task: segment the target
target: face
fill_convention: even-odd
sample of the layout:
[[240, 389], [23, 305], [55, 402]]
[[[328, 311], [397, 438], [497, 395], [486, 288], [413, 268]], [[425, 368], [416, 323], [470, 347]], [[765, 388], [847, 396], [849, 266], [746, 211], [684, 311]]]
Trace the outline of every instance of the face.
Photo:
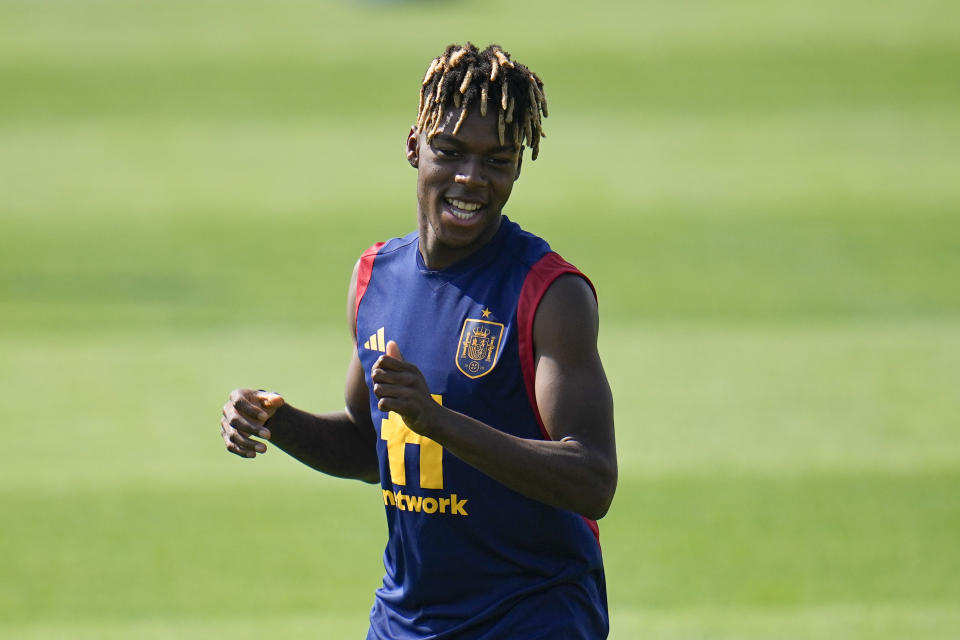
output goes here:
[[418, 220], [421, 254], [430, 269], [442, 269], [476, 251], [493, 237], [500, 225], [502, 209], [508, 200], [514, 183], [519, 176], [521, 163], [521, 148], [508, 140], [505, 146], [500, 144], [497, 127], [497, 110], [491, 107], [483, 118], [477, 109], [471, 110], [456, 136], [452, 133], [461, 112], [457, 108], [450, 111], [437, 135], [428, 141], [426, 135], [412, 130], [407, 141], [407, 158], [418, 171]]

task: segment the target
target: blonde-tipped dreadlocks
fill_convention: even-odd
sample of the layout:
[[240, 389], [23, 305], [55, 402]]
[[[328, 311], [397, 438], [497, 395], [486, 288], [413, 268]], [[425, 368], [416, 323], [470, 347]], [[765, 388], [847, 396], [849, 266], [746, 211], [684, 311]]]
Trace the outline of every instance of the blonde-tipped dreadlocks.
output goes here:
[[526, 142], [531, 147], [533, 161], [538, 157], [541, 138], [545, 138], [541, 117], [547, 117], [548, 113], [542, 82], [537, 75], [525, 66], [510, 59], [509, 55], [497, 45], [491, 45], [481, 52], [469, 41], [465, 46], [450, 44], [442, 55], [433, 60], [426, 73], [422, 83], [416, 124], [418, 131], [427, 133], [428, 140], [436, 135], [442, 125], [445, 113], [451, 108], [461, 110], [453, 134], [459, 131], [471, 108], [478, 100], [481, 116], [486, 116], [489, 105], [498, 110], [498, 131], [501, 144], [505, 144], [508, 134], [516, 145], [521, 146]]

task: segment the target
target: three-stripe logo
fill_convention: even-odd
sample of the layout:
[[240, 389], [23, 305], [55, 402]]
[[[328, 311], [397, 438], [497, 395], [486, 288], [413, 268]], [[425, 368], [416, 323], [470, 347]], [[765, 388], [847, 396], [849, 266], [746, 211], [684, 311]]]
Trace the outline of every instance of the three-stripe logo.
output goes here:
[[376, 351], [384, 352], [386, 351], [385, 328], [381, 326], [363, 345], [364, 348]]

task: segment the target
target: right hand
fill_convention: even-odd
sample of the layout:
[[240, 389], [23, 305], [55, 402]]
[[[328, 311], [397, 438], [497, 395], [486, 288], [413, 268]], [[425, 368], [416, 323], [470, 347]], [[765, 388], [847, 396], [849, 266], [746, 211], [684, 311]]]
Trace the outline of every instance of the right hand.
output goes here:
[[222, 411], [221, 432], [227, 451], [244, 458], [255, 458], [257, 454], [266, 453], [266, 444], [253, 440], [252, 435], [269, 441], [271, 434], [264, 425], [284, 403], [283, 397], [276, 393], [247, 389], [235, 389], [230, 394], [229, 398]]

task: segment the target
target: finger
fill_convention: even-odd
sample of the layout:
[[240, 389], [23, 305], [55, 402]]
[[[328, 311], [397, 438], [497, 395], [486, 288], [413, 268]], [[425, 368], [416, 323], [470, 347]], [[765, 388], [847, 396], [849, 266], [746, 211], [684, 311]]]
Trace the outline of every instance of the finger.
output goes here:
[[384, 396], [378, 398], [377, 406], [379, 410], [387, 413], [392, 412], [399, 414], [405, 418], [409, 417], [418, 413], [414, 404], [407, 402], [405, 398], [393, 396]]
[[[267, 411], [260, 405], [259, 401], [255, 402], [245, 397], [240, 397], [229, 402], [226, 406], [233, 406], [237, 412], [256, 422], [263, 423], [270, 417]], [[253, 400], [259, 400], [255, 395]]]
[[262, 407], [269, 409], [276, 409], [283, 405], [285, 402], [284, 398], [279, 394], [272, 392], [261, 391], [256, 395]]
[[398, 388], [394, 385], [379, 383], [375, 383], [373, 387], [373, 393], [378, 398], [389, 398], [396, 397]]
[[411, 373], [404, 371], [392, 370], [381, 368], [374, 368], [371, 373], [371, 378], [373, 382], [378, 383], [405, 385], [413, 385], [416, 379]]
[[392, 412], [403, 414], [404, 413], [394, 397], [380, 396], [379, 395], [377, 403], [377, 408], [381, 411], [389, 413]]
[[373, 369], [379, 368], [395, 370], [400, 370], [407, 369], [413, 366], [413, 365], [403, 360], [387, 355], [381, 355], [373, 365]]
[[241, 457], [250, 459], [251, 458], [255, 458], [257, 454], [253, 451], [240, 447], [232, 442], [227, 445], [227, 451]]
[[223, 415], [229, 426], [236, 430], [250, 435], [254, 435], [266, 439], [270, 439], [270, 431], [259, 422], [255, 422], [236, 412], [225, 410]]
[[386, 349], [386, 354], [391, 357], [402, 361], [404, 359], [400, 350], [396, 342], [392, 340], [387, 342]]
[[265, 420], [267, 415], [261, 406], [257, 397], [258, 392], [251, 389], [234, 389], [231, 393], [227, 402], [225, 408], [232, 406], [239, 411], [252, 418]]
[[266, 452], [266, 445], [263, 443], [255, 441], [251, 439], [239, 432], [234, 432], [229, 437], [230, 442], [238, 446], [243, 449], [251, 450], [260, 453]]
[[[258, 451], [261, 453], [265, 452], [265, 445], [249, 440], [229, 425], [224, 417], [221, 422], [221, 434], [228, 451], [241, 457], [247, 458], [251, 458], [255, 457]], [[261, 445], [262, 449], [256, 447], [257, 443]], [[254, 446], [247, 446], [250, 444]]]
[[384, 396], [397, 397], [403, 395], [412, 395], [416, 394], [417, 390], [416, 386], [410, 381], [410, 377], [401, 375], [390, 379], [385, 379], [386, 376], [379, 377], [380, 379], [374, 380], [374, 393], [379, 396]]
[[[230, 424], [226, 416], [221, 417], [221, 435], [224, 441], [228, 446], [232, 443], [245, 448], [260, 450], [265, 450], [265, 445], [251, 439], [245, 434], [234, 427]], [[256, 446], [261, 444], [261, 448]]]

